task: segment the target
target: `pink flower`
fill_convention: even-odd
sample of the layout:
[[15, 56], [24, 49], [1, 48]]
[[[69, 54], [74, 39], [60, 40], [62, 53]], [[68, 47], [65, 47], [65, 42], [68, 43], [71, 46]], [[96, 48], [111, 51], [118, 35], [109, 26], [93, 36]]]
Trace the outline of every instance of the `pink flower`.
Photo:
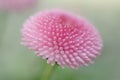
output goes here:
[[93, 63], [93, 61], [100, 53], [102, 46], [102, 41], [100, 36], [98, 32], [94, 27], [92, 24], [91, 24], [85, 19], [79, 16], [77, 16], [68, 12], [60, 10], [51, 10], [47, 11], [44, 11], [37, 14], [33, 16], [25, 22], [24, 26], [22, 30], [22, 44], [35, 51], [37, 55], [47, 60], [47, 63], [49, 63], [53, 65], [56, 63], [62, 66], [63, 67], [67, 66], [68, 67], [77, 68], [80, 66], [86, 66], [91, 63]]
[[0, 9], [10, 11], [17, 11], [15, 10], [19, 11], [17, 10], [22, 10], [28, 7], [30, 7], [34, 5], [36, 2], [37, 4], [37, 0], [0, 0]]

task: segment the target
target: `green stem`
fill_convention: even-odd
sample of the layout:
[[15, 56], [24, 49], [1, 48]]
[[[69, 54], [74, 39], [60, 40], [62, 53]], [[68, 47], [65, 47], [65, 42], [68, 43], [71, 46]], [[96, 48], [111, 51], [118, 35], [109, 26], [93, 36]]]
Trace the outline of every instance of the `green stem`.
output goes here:
[[51, 77], [54, 71], [58, 65], [56, 63], [54, 66], [48, 65], [43, 73], [42, 79], [40, 80], [50, 80]]

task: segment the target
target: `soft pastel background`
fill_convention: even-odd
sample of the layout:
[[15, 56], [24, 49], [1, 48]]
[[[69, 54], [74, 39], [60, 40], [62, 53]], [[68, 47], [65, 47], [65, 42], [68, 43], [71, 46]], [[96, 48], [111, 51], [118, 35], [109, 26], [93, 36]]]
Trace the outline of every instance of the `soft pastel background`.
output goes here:
[[27, 48], [21, 45], [20, 46], [21, 33], [20, 31], [25, 20], [31, 15], [32, 15], [37, 12], [46, 9], [59, 8], [74, 12], [74, 13], [79, 14], [84, 16], [89, 20], [97, 27], [101, 34], [104, 42], [104, 47], [102, 53], [100, 57], [96, 59], [95, 64], [93, 64], [87, 67], [80, 68], [77, 70], [75, 70], [68, 68], [63, 69], [59, 66], [53, 74], [50, 80], [120, 80], [120, 0], [43, 0], [38, 2], [40, 3], [34, 9], [30, 9], [22, 12], [17, 12], [7, 13], [0, 11], [0, 80], [41, 80], [42, 75], [44, 70], [48, 64], [46, 64], [46, 61], [41, 59], [41, 58], [36, 56], [33, 51], [28, 50]]

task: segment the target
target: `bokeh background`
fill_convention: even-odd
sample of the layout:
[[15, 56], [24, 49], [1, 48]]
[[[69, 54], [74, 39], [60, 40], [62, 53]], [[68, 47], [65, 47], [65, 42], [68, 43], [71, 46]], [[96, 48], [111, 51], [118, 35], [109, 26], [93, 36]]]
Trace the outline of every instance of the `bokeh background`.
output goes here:
[[93, 23], [100, 32], [103, 39], [104, 45], [101, 56], [95, 60], [95, 64], [93, 64], [87, 67], [83, 67], [76, 70], [69, 68], [62, 69], [61, 67], [58, 67], [51, 77], [51, 79], [49, 80], [120, 80], [120, 0], [39, 0], [39, 2], [37, 6], [31, 9], [20, 12], [6, 12], [0, 11], [0, 80], [42, 80], [41, 78], [44, 71], [48, 65], [45, 60], [43, 60], [39, 57], [36, 56], [33, 51], [28, 50], [27, 48], [21, 45], [20, 46], [21, 37], [21, 33], [20, 31], [25, 20], [31, 15], [42, 10], [57, 8], [58, 8], [70, 11], [76, 13], [76, 14], [84, 16]]

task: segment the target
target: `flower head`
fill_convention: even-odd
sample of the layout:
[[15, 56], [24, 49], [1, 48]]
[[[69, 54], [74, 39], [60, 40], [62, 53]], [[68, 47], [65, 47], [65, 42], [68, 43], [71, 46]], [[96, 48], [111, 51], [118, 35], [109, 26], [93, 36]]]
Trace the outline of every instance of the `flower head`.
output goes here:
[[25, 9], [25, 8], [33, 6], [36, 2], [37, 4], [37, 0], [0, 0], [0, 9], [10, 11], [16, 11]]
[[93, 63], [93, 61], [100, 53], [102, 46], [102, 41], [100, 36], [98, 32], [94, 27], [92, 24], [91, 24], [85, 19], [79, 16], [77, 16], [69, 12], [64, 11], [60, 10], [47, 10], [49, 11], [44, 11], [37, 14], [33, 16], [25, 22], [24, 26], [22, 30], [22, 44], [35, 51], [37, 55], [47, 60], [47, 63], [49, 63], [53, 65], [56, 63], [62, 66], [62, 67], [66, 66], [68, 67], [77, 68], [80, 66], [85, 66], [89, 64], [89, 63]]

